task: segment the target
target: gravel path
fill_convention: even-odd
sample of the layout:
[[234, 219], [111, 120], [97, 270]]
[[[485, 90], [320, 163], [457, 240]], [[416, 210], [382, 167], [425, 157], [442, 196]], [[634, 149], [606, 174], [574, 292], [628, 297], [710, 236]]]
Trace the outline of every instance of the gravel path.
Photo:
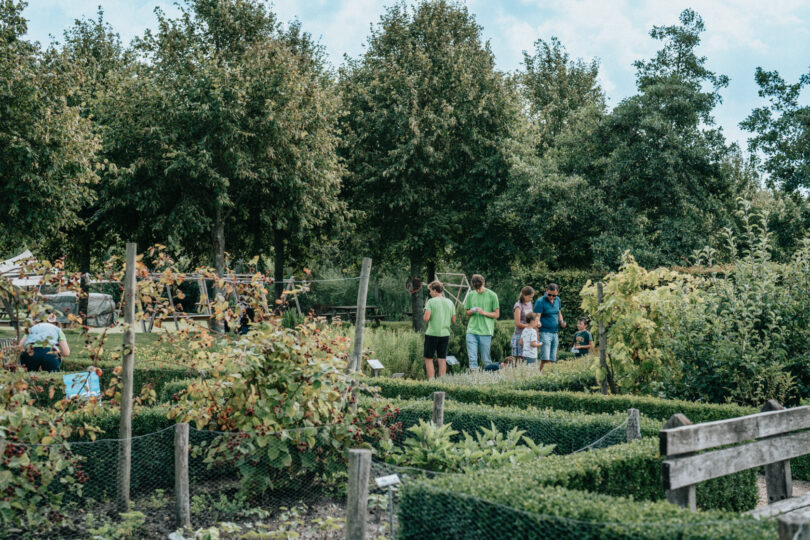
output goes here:
[[[756, 508], [759, 508], [767, 505], [767, 495], [765, 479], [764, 475], [759, 475], [757, 480], [759, 492], [759, 502]], [[794, 479], [792, 483], [793, 487], [793, 496], [799, 496], [810, 492], [810, 482], [797, 480]]]

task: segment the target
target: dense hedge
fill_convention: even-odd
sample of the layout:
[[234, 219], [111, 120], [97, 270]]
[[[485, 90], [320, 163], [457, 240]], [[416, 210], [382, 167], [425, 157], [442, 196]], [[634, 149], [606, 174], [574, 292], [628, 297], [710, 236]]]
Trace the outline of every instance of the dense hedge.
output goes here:
[[[523, 409], [473, 404], [464, 404], [448, 400], [445, 404], [444, 423], [451, 423], [456, 431], [464, 431], [472, 435], [480, 428], [489, 428], [493, 423], [502, 433], [516, 427], [526, 432], [526, 436], [538, 443], [555, 445], [554, 454], [567, 454], [588, 446], [614, 430], [626, 420], [626, 414], [599, 414], [589, 415], [575, 412], [530, 408]], [[390, 402], [400, 410], [396, 420], [402, 421], [404, 430], [417, 423], [419, 419], [427, 421], [432, 418], [432, 402], [426, 400], [396, 401]], [[656, 436], [660, 427], [660, 421], [642, 418], [642, 436]], [[625, 430], [620, 430], [615, 439], [611, 437], [607, 444], [615, 444], [624, 440]]]
[[[612, 537], [689, 538], [694, 533], [692, 526], [682, 530], [669, 527], [681, 522], [733, 519], [730, 515], [716, 513], [717, 509], [739, 512], [755, 507], [758, 495], [755, 474], [751, 471], [698, 485], [698, 506], [716, 511], [694, 520], [686, 517], [692, 513], [666, 504], [652, 504], [665, 498], [660, 479], [660, 462], [655, 438], [588, 452], [546, 458], [538, 464], [526, 464], [460, 475], [444, 475], [426, 483], [404, 486], [400, 512], [401, 529], [407, 538], [455, 536], [454, 531], [466, 530], [469, 537], [577, 537]], [[439, 512], [436, 523], [442, 523], [435, 533], [422, 523], [425, 513]], [[486, 508], [485, 502], [478, 498], [510, 507], [489, 507], [489, 511], [471, 511], [465, 506], [472, 504]], [[726, 537], [722, 530], [701, 531], [699, 538]], [[559, 518], [598, 522], [590, 524], [562, 523]], [[626, 531], [621, 526], [613, 530], [609, 524], [627, 522], [634, 522]], [[433, 495], [441, 494], [443, 501], [437, 511]], [[667, 526], [650, 526], [650, 522], [666, 522]], [[641, 503], [619, 497], [629, 495]], [[544, 515], [525, 516], [524, 511]]]
[[[161, 395], [164, 385], [174, 380], [191, 378], [199, 374], [191, 368], [174, 368], [138, 366], [133, 369], [133, 391], [136, 396], [140, 393], [144, 386], [151, 383], [157, 395]], [[91, 365], [89, 361], [66, 361], [63, 365], [61, 373], [35, 373], [30, 376], [32, 382], [39, 382], [44, 388], [44, 392], [37, 394], [37, 405], [46, 406], [64, 398], [64, 385], [62, 381], [62, 375], [69, 373], [84, 371]], [[100, 384], [102, 391], [109, 387], [110, 381], [113, 375], [113, 369], [120, 364], [103, 363], [97, 366], [103, 370], [100, 379]], [[47, 390], [52, 384], [56, 388], [53, 398], [49, 397]]]
[[384, 378], [368, 378], [363, 381], [380, 389], [382, 397], [410, 399], [431, 397], [434, 391], [444, 391], [448, 398], [465, 403], [478, 403], [505, 406], [547, 408], [588, 413], [612, 413], [625, 412], [630, 408], [639, 409], [641, 415], [650, 418], [665, 420], [677, 413], [683, 413], [694, 423], [718, 420], [757, 413], [755, 408], [728, 404], [705, 404], [679, 400], [667, 400], [646, 396], [624, 395], [604, 395], [575, 392], [555, 392], [516, 390], [489, 385], [471, 386], [451, 385], [433, 381], [418, 381]]
[[474, 486], [439, 488], [426, 481], [403, 484], [399, 508], [400, 538], [410, 539], [479, 538], [498, 539], [529, 538], [561, 540], [602, 539], [749, 539], [776, 538], [776, 524], [772, 521], [759, 521], [720, 511], [693, 513], [664, 502], [637, 502], [631, 499], [554, 487], [505, 482], [495, 487], [488, 485], [483, 490]]

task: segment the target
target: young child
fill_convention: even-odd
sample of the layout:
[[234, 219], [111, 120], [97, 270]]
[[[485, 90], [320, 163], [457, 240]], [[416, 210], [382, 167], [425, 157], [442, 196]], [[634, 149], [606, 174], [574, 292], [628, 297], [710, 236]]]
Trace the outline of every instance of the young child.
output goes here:
[[538, 351], [541, 345], [538, 339], [537, 329], [539, 328], [540, 320], [538, 315], [534, 313], [527, 313], [525, 316], [527, 327], [522, 331], [519, 343], [522, 348], [522, 356], [525, 360], [527, 364], [537, 363]]
[[574, 336], [574, 342], [572, 351], [577, 359], [578, 358], [589, 354], [590, 350], [593, 346], [593, 339], [591, 334], [587, 329], [590, 320], [586, 317], [580, 317], [577, 321], [577, 331]]

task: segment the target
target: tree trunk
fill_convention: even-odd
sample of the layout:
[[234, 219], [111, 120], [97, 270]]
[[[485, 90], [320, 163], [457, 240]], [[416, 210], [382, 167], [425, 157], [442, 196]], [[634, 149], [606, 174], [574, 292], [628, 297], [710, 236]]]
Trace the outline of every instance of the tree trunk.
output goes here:
[[284, 242], [285, 236], [282, 230], [276, 229], [274, 232], [274, 277], [275, 295], [277, 299], [281, 299], [284, 289], [284, 269], [285, 247]]
[[427, 261], [427, 282], [428, 284], [436, 280], [436, 265], [435, 261]]
[[81, 275], [80, 292], [78, 302], [78, 311], [82, 321], [82, 325], [87, 326], [89, 306], [89, 277], [91, 257], [90, 248], [90, 239], [88, 234], [83, 234], [80, 250], [79, 270]]
[[[221, 203], [217, 203], [215, 221], [212, 235], [213, 255], [213, 260], [215, 272], [218, 277], [223, 277], [225, 274], [225, 226], [223, 209]], [[209, 327], [218, 332], [224, 332], [225, 328], [223, 320], [209, 319]], [[215, 284], [213, 291], [213, 300], [218, 301], [221, 296], [224, 296], [222, 290]]]
[[420, 332], [424, 330], [423, 312], [424, 310], [423, 293], [420, 275], [421, 275], [421, 264], [417, 261], [411, 259], [410, 275], [411, 273], [411, 290], [419, 289], [411, 293], [412, 324], [414, 331]]

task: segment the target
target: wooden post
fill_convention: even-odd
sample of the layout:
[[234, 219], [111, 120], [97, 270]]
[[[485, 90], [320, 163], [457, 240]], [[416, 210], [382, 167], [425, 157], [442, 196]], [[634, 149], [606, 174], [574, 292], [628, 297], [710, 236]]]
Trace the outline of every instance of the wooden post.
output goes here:
[[368, 491], [368, 484], [370, 475], [371, 451], [366, 449], [349, 449], [349, 456], [347, 506], [346, 523], [346, 540], [366, 540], [366, 533]]
[[[602, 315], [599, 314], [598, 324], [599, 342], [599, 353], [600, 369], [603, 375], [600, 384], [600, 390], [603, 395], [608, 395], [607, 367], [606, 350], [606, 333]], [[603, 300], [603, 286], [602, 282], [596, 282], [598, 307], [601, 307]]]
[[[765, 465], [764, 469], [768, 499], [768, 504], [792, 497], [792, 478], [790, 464], [790, 460], [785, 460], [767, 465]], [[781, 410], [785, 409], [776, 400], [770, 400], [762, 406], [761, 411], [763, 412]]]
[[360, 370], [360, 359], [362, 354], [365, 325], [365, 316], [369, 277], [372, 260], [366, 257], [362, 261], [360, 279], [357, 297], [357, 310], [355, 322], [355, 335], [351, 365], [351, 371], [356, 371]]
[[188, 470], [189, 462], [189, 423], [179, 423], [175, 425], [174, 442], [174, 446], [175, 502], [175, 510], [176, 526], [182, 528], [191, 526], [190, 515], [189, 476]]
[[641, 439], [640, 416], [639, 409], [632, 408], [628, 410], [627, 433], [627, 442]]
[[[667, 500], [671, 503], [676, 504], [682, 507], [689, 508], [692, 512], [696, 511], [696, 491], [695, 484], [676, 489], [669, 489], [665, 490]], [[693, 424], [684, 414], [675, 414], [664, 424], [663, 429], [668, 429]], [[687, 456], [692, 454], [683, 454], [681, 457]]]
[[119, 511], [125, 512], [129, 510], [130, 494], [131, 448], [131, 421], [133, 401], [133, 379], [135, 336], [135, 304], [137, 299], [136, 282], [136, 255], [137, 245], [133, 243], [126, 243], [126, 269], [124, 289], [125, 306], [124, 310], [125, 320], [125, 329], [123, 339], [123, 356], [121, 377], [123, 382], [123, 387], [121, 395], [121, 408], [117, 470], [118, 488], [117, 499]]
[[4, 450], [5, 446], [5, 437], [1, 432], [0, 434], [0, 459], [4, 458], [3, 457]]
[[777, 517], [778, 529], [778, 540], [810, 540], [810, 521], [806, 515], [798, 516], [794, 514], [788, 514]]
[[435, 425], [439, 427], [443, 426], [445, 396], [445, 392], [438, 391], [433, 393], [433, 411], [432, 420]]

